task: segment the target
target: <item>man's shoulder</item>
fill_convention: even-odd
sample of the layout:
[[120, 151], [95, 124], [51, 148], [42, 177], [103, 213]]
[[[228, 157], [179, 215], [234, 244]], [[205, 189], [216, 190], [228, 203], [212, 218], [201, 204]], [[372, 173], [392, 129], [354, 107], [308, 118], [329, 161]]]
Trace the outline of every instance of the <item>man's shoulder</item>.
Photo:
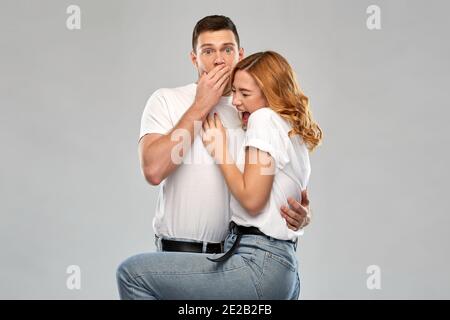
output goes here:
[[187, 85], [171, 88], [160, 88], [155, 91], [152, 95], [153, 96], [163, 97], [167, 97], [183, 95], [190, 95], [195, 94], [195, 83], [192, 83]]

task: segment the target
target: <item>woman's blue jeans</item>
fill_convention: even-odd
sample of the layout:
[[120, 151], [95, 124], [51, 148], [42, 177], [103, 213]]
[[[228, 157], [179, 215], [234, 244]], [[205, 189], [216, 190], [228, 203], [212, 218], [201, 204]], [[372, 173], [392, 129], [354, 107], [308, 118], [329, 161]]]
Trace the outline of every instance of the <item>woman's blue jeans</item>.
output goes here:
[[[297, 300], [300, 292], [300, 283], [294, 242], [284, 241], [260, 235], [243, 235], [235, 254], [225, 261], [220, 263], [210, 261], [205, 257], [219, 257], [215, 254], [172, 252], [155, 252], [136, 255], [129, 258], [120, 265], [117, 271], [117, 279], [120, 298], [125, 299], [190, 300], [199, 299], [211, 300], [218, 299], [230, 300], [283, 299]], [[236, 234], [228, 233], [224, 246], [225, 252], [230, 249], [236, 238]]]

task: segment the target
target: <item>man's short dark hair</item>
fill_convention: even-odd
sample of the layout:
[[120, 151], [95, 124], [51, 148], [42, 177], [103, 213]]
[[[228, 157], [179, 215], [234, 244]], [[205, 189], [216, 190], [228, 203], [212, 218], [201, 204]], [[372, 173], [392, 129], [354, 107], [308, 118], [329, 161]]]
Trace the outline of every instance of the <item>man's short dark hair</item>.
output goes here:
[[194, 52], [195, 52], [199, 35], [203, 32], [211, 31], [228, 30], [232, 31], [235, 37], [239, 49], [240, 47], [240, 42], [238, 33], [235, 25], [230, 18], [220, 15], [210, 15], [212, 16], [207, 16], [198, 21], [193, 31], [192, 41], [192, 45]]

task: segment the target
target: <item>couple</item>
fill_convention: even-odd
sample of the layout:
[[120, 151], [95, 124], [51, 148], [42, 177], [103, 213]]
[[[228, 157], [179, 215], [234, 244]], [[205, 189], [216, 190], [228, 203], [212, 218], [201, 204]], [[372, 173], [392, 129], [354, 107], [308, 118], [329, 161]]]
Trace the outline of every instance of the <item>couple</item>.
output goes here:
[[[309, 222], [309, 213], [306, 189], [310, 173], [308, 152], [314, 149], [322, 140], [322, 131], [312, 118], [307, 99], [300, 90], [291, 67], [281, 55], [270, 51], [257, 53], [245, 58], [235, 25], [229, 18], [222, 16], [208, 16], [197, 22], [193, 34], [191, 59], [199, 74], [197, 83], [178, 88], [157, 90], [148, 101], [142, 117], [139, 147], [142, 171], [147, 181], [153, 185], [162, 184], [153, 223], [158, 252], [135, 255], [124, 261], [116, 271], [120, 299], [297, 299], [301, 290], [295, 253], [298, 237]], [[183, 148], [179, 148], [181, 136], [188, 137]], [[174, 161], [174, 155], [187, 161]], [[188, 134], [180, 136], [180, 131]]]

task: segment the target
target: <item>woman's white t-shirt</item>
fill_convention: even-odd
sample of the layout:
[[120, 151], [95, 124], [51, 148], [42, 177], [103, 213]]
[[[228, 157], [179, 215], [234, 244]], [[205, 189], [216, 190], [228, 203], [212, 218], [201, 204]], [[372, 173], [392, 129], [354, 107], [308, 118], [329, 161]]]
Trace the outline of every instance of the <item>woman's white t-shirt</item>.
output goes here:
[[278, 239], [295, 241], [298, 236], [303, 234], [303, 230], [295, 231], [288, 228], [285, 220], [280, 213], [280, 207], [287, 204], [287, 198], [292, 197], [301, 203], [301, 191], [305, 189], [308, 183], [311, 171], [308, 150], [299, 134], [289, 137], [288, 133], [293, 129], [289, 123], [269, 107], [264, 107], [252, 113], [248, 120], [247, 129], [243, 145], [239, 153], [236, 163], [240, 171], [244, 171], [246, 147], [250, 146], [269, 153], [275, 161], [275, 172], [273, 184], [269, 199], [261, 212], [255, 216], [250, 216], [232, 195], [230, 203], [231, 220], [241, 226], [253, 226], [258, 228], [267, 235]]

